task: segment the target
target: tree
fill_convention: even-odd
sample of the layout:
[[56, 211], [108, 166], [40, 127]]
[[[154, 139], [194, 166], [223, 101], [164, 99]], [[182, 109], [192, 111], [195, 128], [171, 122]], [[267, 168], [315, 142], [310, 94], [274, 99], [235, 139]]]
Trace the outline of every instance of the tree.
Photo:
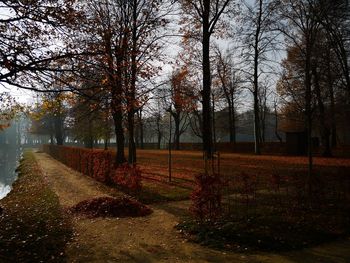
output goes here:
[[265, 142], [266, 124], [266, 120], [267, 116], [270, 112], [270, 110], [268, 106], [268, 103], [269, 97], [271, 93], [269, 89], [269, 81], [265, 78], [263, 83], [262, 81], [259, 86], [258, 103], [259, 101], [259, 122], [260, 132], [259, 137], [260, 135], [259, 141], [261, 142]]
[[[210, 38], [218, 28], [220, 19], [227, 9], [234, 2], [231, 0], [201, 0], [197, 1], [193, 0], [180, 0], [183, 9], [189, 18], [188, 22], [195, 26], [191, 29], [195, 29], [193, 37], [197, 38], [202, 43], [202, 78], [203, 84], [201, 93], [202, 97], [202, 110], [203, 128], [202, 136], [203, 142], [203, 150], [209, 159], [213, 153], [212, 123], [211, 110], [211, 77], [210, 52]], [[186, 36], [190, 36], [189, 31]]]
[[312, 66], [312, 57], [314, 56], [315, 46], [320, 27], [320, 23], [317, 18], [319, 14], [319, 1], [315, 0], [300, 0], [296, 1], [286, 0], [281, 2], [280, 13], [281, 16], [287, 24], [281, 25], [279, 29], [294, 46], [299, 49], [303, 64], [304, 88], [305, 114], [305, 119], [307, 132], [308, 170], [309, 179], [311, 177], [313, 165], [312, 146], [312, 72], [311, 74]]
[[156, 137], [157, 146], [157, 150], [161, 148], [161, 143], [164, 136], [165, 125], [164, 120], [164, 116], [165, 110], [163, 107], [163, 97], [158, 95], [159, 96], [155, 95], [153, 98], [153, 102], [148, 104], [147, 105], [147, 109], [149, 116], [146, 120], [145, 124], [147, 136], [149, 138], [154, 138], [154, 133], [156, 133], [155, 137]]
[[10, 94], [6, 92], [2, 92], [1, 94], [0, 92], [0, 132], [5, 129], [8, 128], [11, 124], [11, 120], [13, 120], [19, 112], [23, 110], [23, 108]]
[[253, 95], [254, 123], [255, 154], [261, 154], [260, 146], [262, 137], [261, 135], [262, 131], [260, 116], [261, 117], [259, 97], [262, 93], [260, 85], [260, 76], [267, 73], [270, 66], [271, 61], [268, 57], [268, 55], [274, 48], [276, 44], [276, 39], [277, 37], [274, 30], [274, 20], [276, 19], [275, 15], [278, 1], [266, 0], [256, 0], [254, 4], [250, 5], [245, 2], [245, 10], [246, 12], [243, 18], [242, 30], [241, 33], [244, 46], [244, 59], [248, 64], [248, 69], [246, 72], [252, 85], [249, 89]]
[[223, 53], [218, 47], [216, 50], [216, 69], [218, 81], [218, 85], [219, 85], [224, 98], [228, 108], [229, 137], [231, 143], [236, 143], [236, 115], [237, 101], [242, 90], [239, 85], [240, 79], [238, 73], [234, 70], [233, 66], [233, 62], [231, 56], [227, 53]]
[[62, 92], [56, 92], [43, 94], [41, 98], [41, 102], [37, 104], [35, 108], [30, 113], [31, 117], [34, 121], [31, 129], [33, 133], [43, 133], [45, 132], [50, 135], [51, 143], [53, 142], [53, 137], [55, 137], [56, 143], [58, 145], [63, 145], [65, 136], [64, 132], [65, 128], [64, 123], [67, 116], [66, 100], [68, 95]]
[[111, 109], [115, 125], [115, 131], [117, 139], [117, 163], [121, 163], [125, 161], [124, 150], [124, 142], [123, 119], [127, 119], [128, 140], [129, 144], [128, 162], [131, 164], [136, 162], [136, 150], [134, 134], [135, 132], [135, 124], [134, 115], [139, 109], [145, 94], [142, 88], [149, 79], [156, 74], [159, 69], [153, 62], [159, 57], [160, 49], [158, 42], [160, 38], [160, 34], [167, 22], [164, 18], [167, 13], [161, 9], [162, 3], [156, 0], [149, 1], [143, 0], [124, 1], [122, 0], [114, 1], [106, 0], [102, 2], [100, 1], [90, 0], [86, 6], [86, 10], [87, 16], [91, 18], [91, 23], [87, 29], [89, 45], [90, 50], [95, 48], [99, 50], [94, 58], [97, 66], [104, 70], [106, 86], [108, 87]]
[[[334, 1], [326, 0], [320, 0], [319, 3], [318, 21], [322, 26], [326, 33], [325, 35], [329, 40], [331, 44], [331, 48], [334, 52], [339, 63], [341, 71], [342, 72], [345, 84], [345, 90], [347, 90], [347, 95], [350, 99], [350, 73], [349, 56], [350, 50], [348, 44], [348, 39], [350, 35], [349, 26], [350, 18], [350, 12], [349, 1], [345, 0], [338, 0]], [[350, 103], [350, 100], [347, 101]]]
[[178, 151], [180, 148], [180, 137], [186, 130], [189, 125], [189, 114], [195, 106], [193, 103], [193, 89], [191, 84], [189, 80], [187, 79], [188, 75], [188, 71], [186, 67], [182, 68], [174, 71], [171, 76], [170, 83], [170, 101], [169, 106], [167, 110], [172, 116], [174, 120], [175, 125], [174, 140], [174, 148]]
[[103, 138], [105, 149], [108, 149], [108, 142], [111, 137], [112, 131], [112, 119], [109, 107], [109, 102], [106, 100], [105, 93], [101, 91], [101, 86], [95, 86], [97, 81], [92, 82], [88, 81], [83, 84], [83, 88], [86, 88], [84, 94], [86, 96], [78, 95], [71, 99], [70, 120], [71, 118], [71, 128], [74, 138], [84, 142], [85, 147], [89, 148], [93, 148], [95, 142]]
[[[39, 82], [43, 84], [49, 75], [59, 72], [64, 72], [72, 69], [57, 66], [56, 62], [69, 59], [79, 54], [79, 52], [71, 50], [67, 51], [67, 47], [70, 43], [66, 37], [66, 33], [76, 25], [80, 18], [81, 14], [74, 9], [75, 1], [71, 0], [49, 1], [50, 0], [27, 1], [18, 1], [1, 1], [0, 9], [8, 15], [0, 17], [0, 84], [5, 85], [10, 85], [22, 88], [41, 91], [43, 89], [37, 86]], [[63, 45], [56, 44], [56, 39], [60, 39]]]

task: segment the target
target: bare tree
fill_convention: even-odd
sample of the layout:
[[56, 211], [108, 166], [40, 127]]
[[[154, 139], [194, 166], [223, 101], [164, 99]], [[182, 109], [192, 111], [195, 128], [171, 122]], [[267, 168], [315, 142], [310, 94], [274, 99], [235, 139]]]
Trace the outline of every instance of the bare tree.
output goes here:
[[[52, 77], [58, 72], [65, 72], [75, 70], [71, 59], [82, 53], [76, 48], [74, 48], [74, 43], [68, 36], [78, 23], [82, 17], [80, 12], [74, 10], [75, 0], [52, 1], [44, 0], [37, 1], [0, 1], [0, 8], [6, 15], [1, 15], [0, 22], [0, 85], [9, 85], [30, 90], [39, 91], [50, 91], [50, 84]], [[62, 41], [61, 45], [57, 44], [58, 39]], [[63, 62], [66, 66], [62, 67]]]
[[236, 72], [233, 66], [233, 62], [231, 56], [228, 52], [224, 53], [218, 48], [216, 50], [216, 71], [218, 80], [221, 90], [221, 92], [224, 98], [228, 108], [229, 137], [231, 143], [236, 143], [236, 111], [238, 100], [242, 90], [240, 86], [240, 81], [239, 77], [238, 72]]
[[202, 44], [202, 70], [203, 76], [202, 103], [202, 116], [204, 125], [202, 134], [203, 144], [203, 149], [208, 157], [211, 157], [213, 152], [212, 124], [211, 107], [211, 77], [210, 52], [210, 39], [214, 32], [217, 28], [221, 17], [228, 9], [229, 5], [234, 1], [230, 0], [181, 0], [180, 2], [184, 11], [188, 15], [190, 20], [189, 23], [200, 25], [200, 29], [194, 32], [195, 36]]
[[303, 63], [304, 88], [305, 110], [305, 116], [307, 132], [308, 170], [309, 179], [311, 178], [313, 165], [312, 144], [312, 64], [312, 59], [314, 55], [315, 45], [320, 27], [320, 23], [318, 20], [319, 2], [315, 0], [301, 0], [295, 1], [287, 0], [282, 2], [280, 9], [281, 18], [287, 23], [285, 25], [281, 24], [280, 26], [280, 30], [295, 47], [299, 49]]
[[275, 48], [277, 36], [275, 33], [274, 26], [275, 15], [278, 1], [268, 0], [258, 0], [252, 5], [250, 5], [245, 1], [245, 14], [243, 18], [243, 23], [241, 33], [243, 40], [243, 56], [248, 64], [248, 69], [246, 72], [251, 82], [252, 87], [248, 89], [252, 92], [253, 96], [254, 122], [254, 130], [255, 154], [261, 154], [260, 144], [261, 142], [261, 128], [259, 101], [259, 94], [261, 94], [259, 83], [259, 79], [262, 74], [268, 72], [271, 62], [267, 55]]

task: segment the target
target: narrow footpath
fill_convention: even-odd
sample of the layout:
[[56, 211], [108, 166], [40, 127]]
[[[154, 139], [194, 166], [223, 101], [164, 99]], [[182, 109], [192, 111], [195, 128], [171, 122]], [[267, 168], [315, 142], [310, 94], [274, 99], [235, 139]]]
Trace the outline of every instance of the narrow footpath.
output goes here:
[[[173, 202], [151, 206], [154, 212], [149, 216], [137, 218], [99, 218], [91, 219], [76, 215], [72, 216], [72, 221], [74, 232], [73, 240], [67, 246], [68, 262], [140, 262], [144, 263], [153, 262], [285, 262], [289, 263], [300, 262], [345, 262], [349, 262], [350, 256], [350, 240], [339, 242], [300, 251], [281, 254], [262, 253], [256, 254], [233, 253], [214, 250], [186, 241], [174, 227], [180, 220], [177, 215], [186, 208], [189, 202]], [[99, 183], [69, 168], [42, 152], [36, 152], [35, 156], [47, 181], [57, 195], [63, 208], [68, 208], [83, 200], [104, 196], [119, 196], [123, 195], [116, 190]]]

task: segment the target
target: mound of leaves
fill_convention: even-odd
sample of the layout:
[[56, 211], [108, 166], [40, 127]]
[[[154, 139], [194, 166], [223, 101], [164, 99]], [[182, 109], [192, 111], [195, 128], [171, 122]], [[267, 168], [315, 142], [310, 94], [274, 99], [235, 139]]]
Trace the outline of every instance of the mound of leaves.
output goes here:
[[92, 199], [83, 201], [70, 208], [71, 212], [85, 215], [89, 217], [136, 217], [145, 216], [151, 214], [152, 210], [147, 206], [141, 203], [136, 200], [125, 197], [120, 198], [104, 197], [100, 197]]

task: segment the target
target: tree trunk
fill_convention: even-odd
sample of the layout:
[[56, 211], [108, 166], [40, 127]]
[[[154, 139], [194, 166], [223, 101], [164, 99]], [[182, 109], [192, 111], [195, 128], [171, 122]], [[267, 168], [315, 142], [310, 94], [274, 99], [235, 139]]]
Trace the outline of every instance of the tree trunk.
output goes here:
[[142, 109], [139, 109], [139, 129], [140, 141], [140, 145], [141, 149], [144, 149], [144, 133], [143, 126], [142, 113]]
[[128, 163], [130, 164], [134, 164], [136, 161], [136, 148], [134, 136], [134, 113], [133, 111], [129, 111], [128, 114], [128, 134], [129, 138], [128, 155]]
[[171, 119], [172, 115], [169, 111], [169, 133], [168, 150], [168, 178], [169, 182], [171, 182], [172, 176], [172, 154], [171, 150], [172, 146], [171, 144], [172, 130], [172, 121]]
[[213, 138], [213, 151], [214, 153], [217, 149], [216, 148], [216, 132], [215, 115], [215, 106], [214, 95], [212, 92], [212, 122]]
[[122, 115], [122, 110], [119, 108], [122, 106], [117, 106], [119, 107], [114, 107], [112, 117], [113, 115], [114, 124], [114, 128], [116, 136], [117, 149], [116, 160], [117, 165], [120, 164], [124, 163], [126, 161], [124, 151], [124, 146], [125, 140], [123, 128], [122, 123], [123, 118]]
[[306, 53], [305, 64], [305, 115], [307, 134], [307, 144], [308, 166], [308, 186], [310, 191], [311, 183], [311, 179], [313, 167], [313, 163], [312, 142], [312, 122], [311, 101], [312, 97], [311, 96], [311, 71], [310, 73], [311, 65], [311, 49], [310, 36], [306, 36], [306, 46], [305, 53]]
[[327, 83], [329, 92], [330, 100], [330, 111], [331, 117], [330, 115], [331, 121], [331, 147], [336, 147], [337, 145], [337, 132], [336, 125], [335, 106], [335, 102], [333, 85], [333, 81], [331, 65], [331, 55], [328, 49], [327, 56]]
[[203, 108], [203, 130], [202, 134], [203, 138], [203, 149], [207, 157], [207, 158], [211, 158], [213, 153], [212, 128], [210, 103], [211, 89], [211, 83], [210, 60], [210, 35], [209, 28], [210, 0], [204, 0], [203, 3], [203, 26], [202, 30], [203, 34], [202, 39], [202, 45], [203, 59], [202, 63], [203, 77], [202, 104]]
[[122, 66], [124, 58], [124, 47], [116, 48], [115, 53], [117, 67], [115, 67], [113, 59], [113, 55], [111, 45], [111, 33], [107, 30], [104, 35], [105, 45], [105, 52], [107, 55], [107, 61], [108, 67], [106, 71], [109, 81], [111, 92], [112, 97], [111, 101], [111, 105], [112, 115], [114, 123], [114, 128], [116, 136], [116, 157], [115, 161], [117, 165], [124, 163], [126, 161], [124, 153], [124, 146], [125, 140], [123, 128], [123, 121], [122, 98], [123, 94], [122, 87]]
[[330, 104], [331, 110], [330, 108], [331, 116], [331, 143], [332, 147], [336, 147], [337, 145], [337, 134], [336, 121], [335, 110], [335, 106], [334, 91], [332, 86], [330, 86], [329, 89], [330, 93], [331, 105]]
[[137, 66], [136, 62], [137, 46], [137, 0], [133, 0], [133, 5], [132, 30], [132, 38], [131, 61], [131, 77], [130, 90], [128, 93], [128, 115], [127, 113], [128, 127], [129, 142], [128, 153], [128, 160], [129, 164], [133, 164], [137, 162], [136, 155], [136, 149], [134, 135], [134, 123], [135, 103], [136, 97], [135, 99], [136, 86]]
[[62, 124], [62, 119], [60, 114], [56, 114], [58, 115], [54, 117], [55, 134], [55, 136], [57, 144], [58, 145], [63, 145], [63, 141]]
[[232, 115], [232, 108], [230, 104], [229, 103], [228, 113], [229, 117], [228, 115], [229, 119], [229, 135], [230, 137], [229, 136], [230, 143], [233, 143], [234, 141], [233, 124]]
[[328, 157], [332, 156], [329, 137], [330, 135], [330, 131], [326, 124], [325, 117], [325, 110], [323, 102], [321, 95], [321, 90], [319, 82], [319, 78], [315, 64], [313, 64], [312, 68], [312, 72], [314, 79], [315, 87], [315, 91], [317, 99], [319, 113], [320, 129], [321, 139], [323, 148], [323, 152], [322, 155], [326, 157]]
[[280, 143], [282, 143], [282, 139], [278, 132], [278, 118], [277, 107], [277, 103], [278, 102], [274, 101], [274, 108], [275, 124], [275, 135], [277, 139], [278, 139]]
[[108, 150], [108, 140], [106, 137], [104, 140], [104, 150]]
[[175, 126], [174, 141], [174, 149], [176, 150], [180, 150], [180, 114], [172, 114], [174, 119]]
[[230, 142], [235, 144], [236, 142], [236, 121], [235, 112], [234, 101], [233, 94], [232, 96], [228, 98], [229, 104], [229, 120], [230, 138]]
[[88, 128], [88, 136], [84, 138], [84, 144], [86, 148], [92, 149], [94, 142], [93, 144], [92, 128], [91, 124], [92, 122], [90, 118], [90, 114], [89, 112]]
[[162, 134], [160, 124], [160, 115], [158, 118], [158, 115], [156, 120], [157, 130], [157, 148], [160, 149], [161, 149], [161, 144]]
[[254, 108], [254, 134], [255, 150], [255, 154], [259, 155], [261, 154], [260, 143], [260, 124], [259, 115], [260, 117], [259, 110], [259, 101], [258, 94], [259, 96], [258, 77], [259, 53], [259, 43], [260, 39], [259, 39], [261, 27], [262, 9], [262, 1], [260, 0], [259, 3], [259, 11], [256, 31], [255, 33], [254, 54], [254, 63], [253, 82], [253, 86]]
[[157, 137], [157, 149], [161, 149], [161, 142], [162, 136], [160, 132], [158, 132]]

